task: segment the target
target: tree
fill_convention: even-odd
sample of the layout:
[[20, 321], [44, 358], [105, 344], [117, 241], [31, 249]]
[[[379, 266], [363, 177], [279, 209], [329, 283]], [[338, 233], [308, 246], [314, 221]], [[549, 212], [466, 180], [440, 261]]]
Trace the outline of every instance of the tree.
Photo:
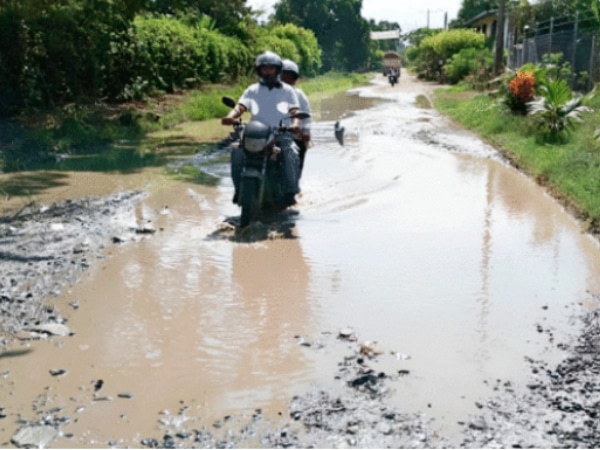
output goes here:
[[536, 21], [541, 21], [548, 20], [553, 17], [569, 17], [574, 18], [577, 13], [585, 17], [594, 16], [597, 20], [599, 17], [599, 4], [598, 0], [542, 0], [535, 5], [535, 11]]
[[500, 74], [503, 68], [504, 37], [505, 10], [506, 4], [506, 0], [499, 0], [499, 5], [497, 25], [496, 42], [495, 55], [494, 66], [494, 70], [496, 74]]
[[80, 99], [101, 91], [106, 83], [108, 60], [112, 45], [122, 39], [135, 15], [143, 6], [143, 1], [111, 0], [12, 0], [0, 3], [0, 59], [7, 70], [0, 71], [0, 115], [25, 106], [47, 106]]
[[361, 17], [362, 0], [280, 0], [275, 6], [274, 20], [283, 24], [291, 23], [313, 31], [323, 51], [323, 70], [356, 70], [364, 67], [368, 64], [370, 38], [368, 22]]
[[246, 0], [141, 0], [137, 0], [147, 2], [148, 11], [153, 13], [175, 15], [183, 13], [189, 13], [197, 15], [206, 15], [212, 18], [215, 22], [215, 26], [222, 32], [229, 35], [240, 36], [241, 31], [240, 26], [251, 13], [251, 9], [246, 4]]
[[457, 17], [457, 21], [459, 26], [463, 26], [476, 16], [481, 13], [488, 11], [492, 11], [498, 9], [499, 5], [499, 0], [463, 0], [462, 5], [458, 12]]

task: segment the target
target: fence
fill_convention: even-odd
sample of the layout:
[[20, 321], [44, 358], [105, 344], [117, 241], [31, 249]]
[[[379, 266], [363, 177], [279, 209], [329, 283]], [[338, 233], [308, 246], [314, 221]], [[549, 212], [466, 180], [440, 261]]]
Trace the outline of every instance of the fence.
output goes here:
[[590, 90], [595, 82], [599, 81], [600, 73], [598, 49], [600, 33], [592, 18], [582, 18], [578, 15], [574, 18], [559, 18], [537, 23], [533, 29], [526, 28], [520, 32], [509, 24], [506, 38], [508, 53], [508, 67], [515, 70], [527, 63], [540, 64], [544, 55], [562, 53], [564, 62], [570, 63], [573, 75], [572, 88], [582, 90]]

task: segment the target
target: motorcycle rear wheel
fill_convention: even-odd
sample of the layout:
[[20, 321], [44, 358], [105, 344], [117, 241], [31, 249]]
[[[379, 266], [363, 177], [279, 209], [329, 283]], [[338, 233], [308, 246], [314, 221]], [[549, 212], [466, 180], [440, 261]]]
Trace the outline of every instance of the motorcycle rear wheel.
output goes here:
[[241, 209], [242, 207], [240, 222], [240, 227], [244, 228], [249, 225], [256, 214], [258, 207], [258, 197], [259, 183], [257, 179], [249, 178], [242, 179], [241, 192]]

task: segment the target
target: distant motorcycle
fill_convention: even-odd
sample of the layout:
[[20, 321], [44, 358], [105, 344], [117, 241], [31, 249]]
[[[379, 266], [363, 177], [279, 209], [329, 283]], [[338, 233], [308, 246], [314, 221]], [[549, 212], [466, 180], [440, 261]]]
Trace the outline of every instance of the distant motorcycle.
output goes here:
[[[244, 160], [240, 179], [239, 194], [235, 201], [241, 208], [240, 228], [245, 228], [262, 211], [279, 211], [284, 209], [288, 206], [284, 200], [283, 184], [284, 178], [283, 161], [280, 156], [281, 150], [280, 146], [284, 139], [293, 140], [294, 136], [290, 129], [281, 123], [274, 129], [256, 120], [251, 120], [247, 123], [243, 123], [240, 118], [233, 125], [236, 133], [241, 139], [232, 145], [242, 147], [244, 154]], [[222, 103], [231, 108], [235, 107], [235, 101], [228, 97], [222, 97]], [[310, 114], [303, 112], [298, 112], [289, 118], [308, 119]]]
[[389, 82], [392, 87], [398, 82], [398, 76], [394, 74], [389, 74], [388, 77]]

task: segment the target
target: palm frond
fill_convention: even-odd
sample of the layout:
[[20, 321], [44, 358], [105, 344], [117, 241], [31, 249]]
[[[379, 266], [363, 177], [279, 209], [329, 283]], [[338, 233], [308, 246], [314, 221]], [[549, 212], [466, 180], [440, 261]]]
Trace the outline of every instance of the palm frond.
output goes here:
[[541, 85], [539, 91], [541, 95], [539, 99], [532, 101], [527, 104], [528, 112], [537, 121], [539, 128], [548, 133], [551, 138], [555, 138], [563, 132], [567, 132], [574, 127], [574, 124], [581, 121], [581, 115], [586, 112], [590, 112], [590, 108], [582, 105], [583, 97], [579, 96], [573, 97], [571, 90], [568, 85], [564, 80], [550, 80]]

